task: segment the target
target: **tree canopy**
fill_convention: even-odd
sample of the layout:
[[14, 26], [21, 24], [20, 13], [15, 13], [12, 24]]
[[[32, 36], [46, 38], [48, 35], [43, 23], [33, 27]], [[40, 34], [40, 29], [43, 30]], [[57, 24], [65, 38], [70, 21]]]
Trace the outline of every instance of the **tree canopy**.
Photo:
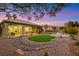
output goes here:
[[0, 3], [0, 12], [6, 12], [7, 13], [14, 12], [18, 13], [22, 15], [29, 14], [28, 17], [28, 19], [31, 19], [32, 15], [34, 15], [35, 20], [40, 20], [38, 19], [43, 18], [44, 15], [53, 16], [55, 16], [57, 12], [61, 11], [64, 7], [68, 6], [71, 4], [63, 3]]
[[70, 21], [66, 23], [66, 26], [69, 27], [79, 27], [79, 22], [77, 21]]
[[71, 34], [75, 35], [78, 34], [79, 22], [77, 21], [70, 21], [66, 23], [65, 32]]

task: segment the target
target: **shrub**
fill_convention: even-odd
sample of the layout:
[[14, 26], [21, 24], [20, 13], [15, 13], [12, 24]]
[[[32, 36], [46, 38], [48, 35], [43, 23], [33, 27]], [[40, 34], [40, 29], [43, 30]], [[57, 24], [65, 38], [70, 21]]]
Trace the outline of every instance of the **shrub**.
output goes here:
[[46, 30], [46, 32], [53, 32], [53, 30]]
[[79, 32], [73, 27], [66, 27], [65, 32], [71, 34], [75, 35]]
[[14, 36], [16, 34], [12, 32], [11, 31], [11, 35]]
[[44, 56], [48, 56], [48, 53], [45, 53]]
[[79, 42], [76, 42], [75, 45], [79, 46]]

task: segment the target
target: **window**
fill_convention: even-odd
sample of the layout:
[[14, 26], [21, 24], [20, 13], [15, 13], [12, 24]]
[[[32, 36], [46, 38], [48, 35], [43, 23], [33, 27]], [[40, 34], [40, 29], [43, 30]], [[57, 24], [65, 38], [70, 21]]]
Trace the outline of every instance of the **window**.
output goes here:
[[20, 25], [10, 25], [8, 26], [9, 32], [10, 34], [14, 36], [18, 36], [22, 35], [22, 26]]

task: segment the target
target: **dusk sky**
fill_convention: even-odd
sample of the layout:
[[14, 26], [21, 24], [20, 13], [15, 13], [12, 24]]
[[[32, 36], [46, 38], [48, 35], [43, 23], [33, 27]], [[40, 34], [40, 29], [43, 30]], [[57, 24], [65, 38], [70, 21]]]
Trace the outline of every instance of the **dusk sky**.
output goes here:
[[[74, 3], [72, 4], [71, 5], [64, 8], [60, 11], [57, 13], [55, 17], [53, 17], [43, 16], [45, 17], [40, 20], [36, 20], [38, 21], [32, 20], [31, 22], [42, 25], [42, 24], [46, 24], [54, 26], [59, 26], [64, 25], [64, 23], [70, 20], [74, 21], [78, 21], [79, 23], [79, 4], [75, 3], [74, 5]], [[5, 19], [5, 15], [2, 13], [0, 13], [0, 20], [1, 20]], [[27, 20], [27, 17], [23, 18], [22, 18], [18, 16], [18, 19]]]

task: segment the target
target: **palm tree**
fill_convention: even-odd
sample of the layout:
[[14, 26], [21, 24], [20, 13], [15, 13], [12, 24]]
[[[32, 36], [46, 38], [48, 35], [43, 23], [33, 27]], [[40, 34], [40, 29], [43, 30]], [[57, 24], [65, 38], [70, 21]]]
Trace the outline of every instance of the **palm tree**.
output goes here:
[[12, 18], [13, 16], [13, 20], [16, 20], [17, 19], [17, 15], [15, 14], [13, 14]]
[[7, 13], [6, 15], [8, 21], [9, 19], [10, 21], [11, 17], [10, 13]]

